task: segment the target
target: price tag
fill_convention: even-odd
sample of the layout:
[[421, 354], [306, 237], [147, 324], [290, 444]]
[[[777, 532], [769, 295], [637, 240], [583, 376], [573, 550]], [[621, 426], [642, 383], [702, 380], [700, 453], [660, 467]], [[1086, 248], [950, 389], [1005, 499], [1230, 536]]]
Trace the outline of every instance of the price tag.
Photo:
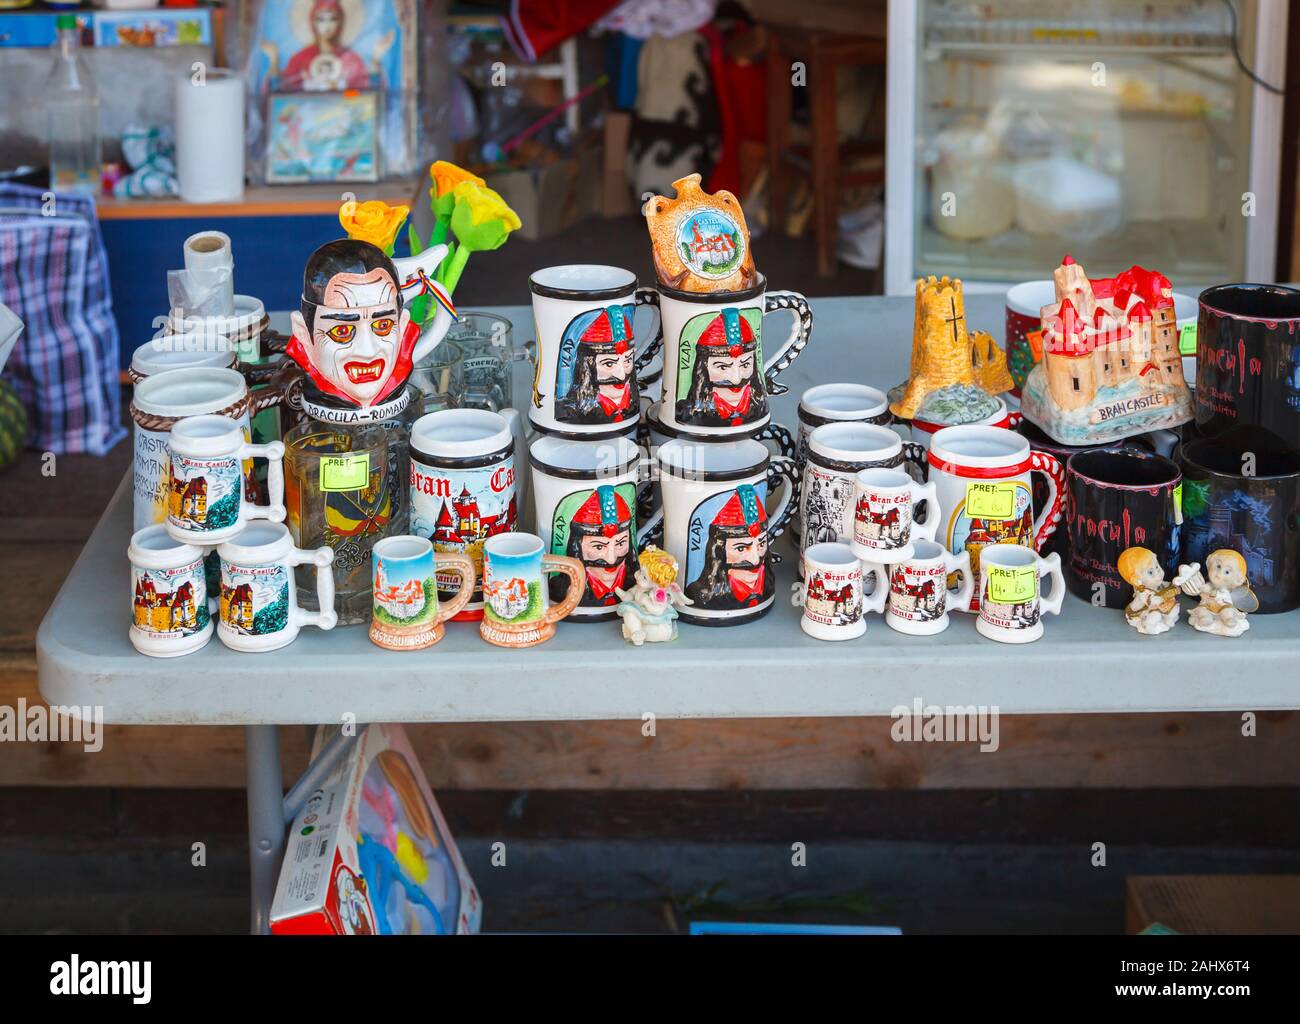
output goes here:
[[1182, 501], [1183, 483], [1181, 482], [1175, 486], [1173, 496], [1175, 508], [1175, 522], [1181, 524], [1183, 520], [1183, 508]]
[[1017, 604], [1032, 600], [1037, 595], [1037, 571], [1034, 566], [1016, 567], [990, 566], [986, 568], [989, 580], [988, 591], [989, 599], [995, 603], [1006, 604]]
[[1009, 520], [1014, 518], [1017, 484], [1013, 481], [1002, 481], [998, 482], [972, 482], [967, 485], [965, 513], [972, 518], [999, 520]]
[[362, 489], [369, 484], [369, 453], [354, 454], [322, 457], [319, 472], [319, 487], [324, 492], [353, 491]]
[[1196, 356], [1197, 324], [1194, 322], [1186, 324], [1180, 329], [1179, 338], [1179, 348], [1181, 356]]
[[1043, 342], [1042, 337], [1043, 333], [1041, 329], [1027, 332], [1026, 339], [1029, 344], [1035, 362], [1040, 362], [1043, 357]]

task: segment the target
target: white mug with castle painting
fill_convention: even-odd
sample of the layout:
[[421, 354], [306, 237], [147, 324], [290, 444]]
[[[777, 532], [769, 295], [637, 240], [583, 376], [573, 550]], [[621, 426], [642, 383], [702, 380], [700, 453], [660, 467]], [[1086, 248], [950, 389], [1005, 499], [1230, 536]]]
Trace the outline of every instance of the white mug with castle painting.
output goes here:
[[[804, 609], [800, 624], [805, 633], [817, 639], [834, 641], [853, 639], [862, 635], [866, 629], [865, 613], [882, 611], [886, 601], [885, 572], [881, 567], [865, 566], [847, 545], [836, 543], [820, 543], [807, 548], [802, 555], [804, 582], [795, 584], [795, 603]], [[876, 573], [878, 582], [871, 596], [864, 595], [863, 581], [864, 573]]]
[[[169, 499], [166, 527], [169, 534], [178, 541], [214, 545], [236, 535], [252, 520], [267, 520], [278, 523], [285, 519], [283, 464], [284, 444], [278, 441], [263, 445], [246, 443], [241, 425], [226, 416], [208, 415], [183, 419], [175, 423], [167, 439], [170, 456]], [[268, 461], [269, 506], [255, 505], [245, 497], [242, 460], [264, 456]]]
[[161, 523], [137, 531], [132, 537], [128, 549], [131, 572], [133, 618], [129, 633], [130, 641], [138, 652], [153, 657], [176, 657], [197, 651], [207, 644], [213, 633], [212, 614], [216, 612], [215, 602], [207, 596], [203, 548], [174, 540]]
[[[870, 468], [859, 472], [855, 480], [852, 549], [862, 559], [882, 564], [904, 561], [912, 556], [915, 539], [933, 540], [941, 517], [935, 483], [918, 484], [900, 469]], [[916, 522], [916, 510], [923, 505], [926, 511], [925, 523]]]
[[[221, 564], [218, 637], [225, 646], [244, 652], [264, 652], [279, 649], [294, 641], [303, 626], [316, 626], [324, 630], [334, 629], [338, 619], [334, 608], [333, 549], [326, 547], [308, 550], [295, 547], [289, 529], [280, 523], [255, 522], [217, 548]], [[302, 611], [297, 601], [293, 567], [310, 564], [317, 567], [316, 582], [319, 612]]]
[[[1014, 544], [998, 544], [983, 549], [981, 559], [979, 619], [976, 624], [978, 632], [991, 639], [1007, 644], [1022, 644], [1038, 640], [1044, 633], [1042, 615], [1059, 614], [1064, 600], [1065, 586], [1059, 555], [1054, 552], [1044, 558], [1029, 548]], [[1044, 576], [1055, 580], [1049, 593], [1041, 593]]]
[[[933, 635], [943, 632], [949, 625], [949, 611], [969, 611], [974, 585], [968, 552], [954, 555], [932, 540], [917, 539], [911, 557], [888, 567], [889, 593], [885, 616], [887, 624], [898, 632], [914, 635]], [[951, 590], [948, 584], [950, 574], [958, 575], [959, 584]]]

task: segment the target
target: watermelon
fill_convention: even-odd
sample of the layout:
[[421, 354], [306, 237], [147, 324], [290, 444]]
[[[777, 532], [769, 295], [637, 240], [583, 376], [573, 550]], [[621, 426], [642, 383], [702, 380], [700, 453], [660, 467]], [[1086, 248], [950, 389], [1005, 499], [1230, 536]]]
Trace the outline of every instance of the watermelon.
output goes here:
[[0, 379], [0, 472], [5, 470], [17, 461], [21, 454], [28, 431], [28, 417], [25, 409], [12, 385]]

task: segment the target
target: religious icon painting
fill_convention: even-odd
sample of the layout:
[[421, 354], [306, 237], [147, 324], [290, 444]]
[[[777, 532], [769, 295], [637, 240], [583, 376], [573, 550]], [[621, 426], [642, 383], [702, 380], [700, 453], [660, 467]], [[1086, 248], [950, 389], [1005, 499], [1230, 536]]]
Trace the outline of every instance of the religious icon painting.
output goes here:
[[680, 337], [677, 394], [676, 418], [682, 425], [720, 427], [743, 426], [763, 418], [767, 412], [767, 397], [763, 374], [761, 335], [763, 309], [757, 307], [726, 307], [697, 315], [686, 322]]
[[[555, 506], [551, 530], [551, 553], [575, 558], [582, 563], [586, 576], [586, 589], [580, 607], [613, 608], [620, 601], [616, 590], [630, 587], [637, 567], [636, 517], [636, 489], [632, 482], [575, 491], [564, 498]], [[551, 582], [553, 600], [560, 600], [568, 582], [555, 577]]]
[[639, 414], [639, 399], [635, 370], [636, 356], [632, 330], [633, 304], [623, 304], [584, 311], [569, 322], [561, 337], [556, 368], [555, 397], [555, 418], [563, 423], [602, 424], [620, 423]]
[[687, 533], [686, 595], [698, 609], [706, 611], [757, 609], [768, 603], [775, 595], [775, 579], [768, 557], [769, 541], [765, 505], [766, 483], [740, 485], [732, 490], [713, 495], [698, 506], [691, 516]]

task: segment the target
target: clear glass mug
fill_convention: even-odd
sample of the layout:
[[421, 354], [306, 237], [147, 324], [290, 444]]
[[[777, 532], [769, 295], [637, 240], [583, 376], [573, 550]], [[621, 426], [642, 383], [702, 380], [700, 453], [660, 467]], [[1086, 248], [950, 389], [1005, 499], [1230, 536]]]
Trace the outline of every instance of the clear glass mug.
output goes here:
[[461, 314], [449, 329], [444, 345], [455, 344], [460, 356], [460, 366], [463, 388], [461, 404], [465, 407], [500, 411], [514, 406], [514, 388], [513, 379], [515, 363], [526, 358], [528, 353], [514, 348], [512, 321], [495, 314], [469, 311]]

